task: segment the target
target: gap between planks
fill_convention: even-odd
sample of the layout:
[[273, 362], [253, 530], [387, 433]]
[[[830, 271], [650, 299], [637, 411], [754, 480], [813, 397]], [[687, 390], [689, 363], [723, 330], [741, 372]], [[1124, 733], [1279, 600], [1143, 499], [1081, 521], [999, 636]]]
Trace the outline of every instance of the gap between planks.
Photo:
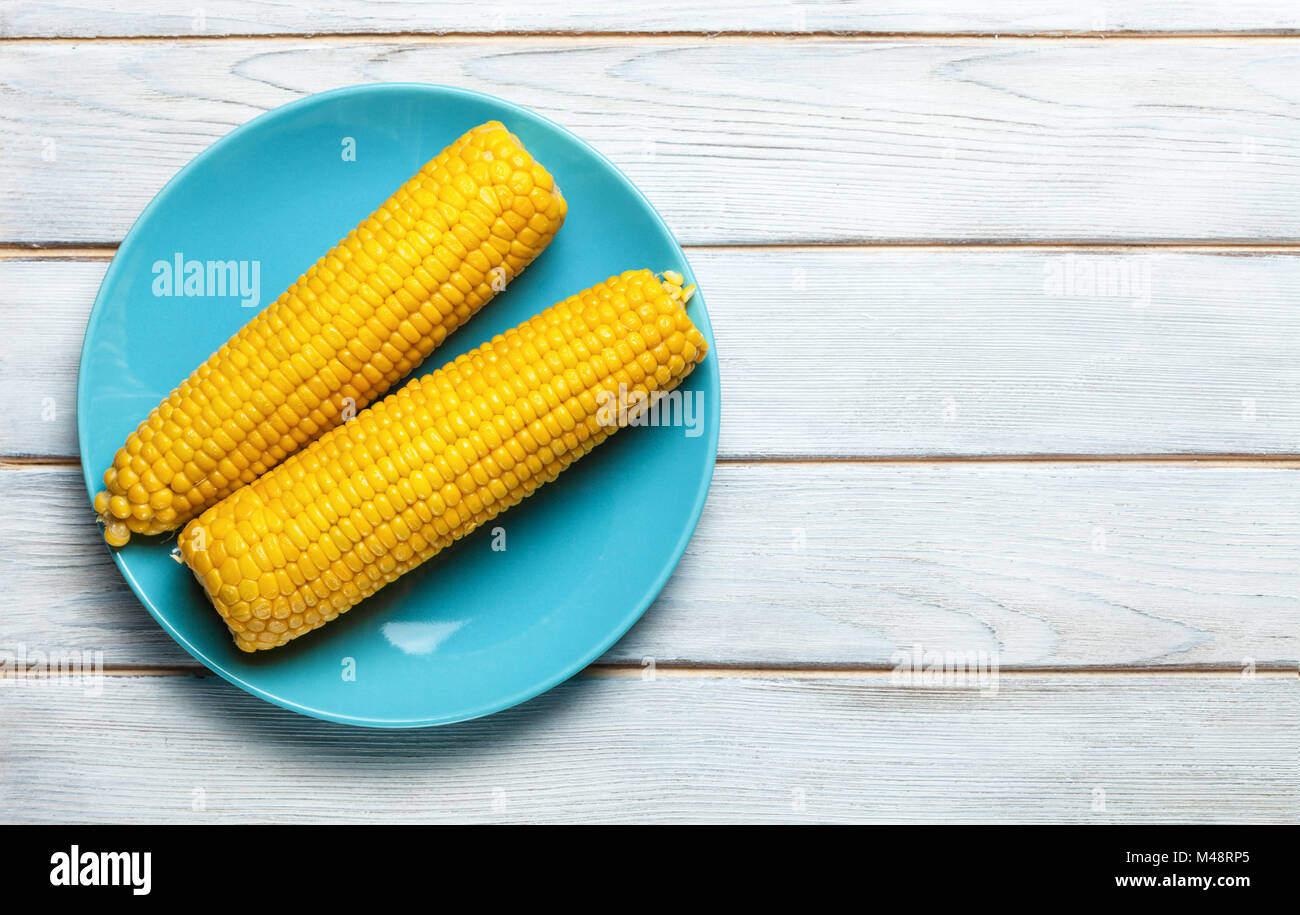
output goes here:
[[[656, 660], [653, 678], [646, 676], [647, 667], [629, 663], [596, 663], [579, 672], [578, 677], [600, 679], [733, 679], [819, 681], [829, 680], [864, 680], [911, 689], [948, 688], [943, 685], [931, 686], [893, 683], [895, 667], [882, 665], [866, 666], [732, 666], [664, 662]], [[1130, 666], [1116, 667], [1094, 666], [999, 666], [996, 676], [1020, 679], [1067, 678], [1078, 679], [1162, 677], [1172, 679], [1241, 678], [1243, 669], [1235, 663], [1185, 666]], [[194, 666], [122, 667], [104, 666], [102, 675], [121, 679], [190, 676], [200, 678], [218, 675], [196, 663]], [[1255, 678], [1300, 681], [1300, 666], [1260, 666], [1252, 673]], [[46, 671], [18, 673], [0, 669], [0, 681], [15, 680], [83, 679], [81, 674], [64, 677], [52, 676]]]
[[1241, 39], [1287, 41], [1300, 37], [1300, 29], [1213, 31], [1199, 30], [1124, 30], [1111, 31], [1079, 30], [952, 32], [900, 32], [861, 30], [758, 31], [743, 30], [671, 30], [651, 31], [617, 30], [600, 31], [536, 30], [475, 32], [469, 31], [417, 31], [234, 33], [194, 33], [178, 35], [17, 36], [0, 36], [0, 44], [77, 44], [87, 42], [146, 43], [166, 42], [203, 43], [226, 41], [289, 42], [379, 42], [434, 43], [452, 40], [461, 43], [537, 42], [609, 40], [678, 42], [688, 40], [743, 43], [786, 41], [846, 42], [853, 41], [932, 42], [937, 40], [954, 42], [1023, 41], [1121, 41]]
[[[795, 242], [778, 244], [682, 245], [687, 253], [771, 253], [804, 254], [830, 250], [859, 250], [863, 253], [878, 251], [908, 251], [942, 253], [971, 250], [997, 252], [1008, 251], [1079, 251], [1091, 253], [1138, 254], [1155, 252], [1177, 254], [1249, 257], [1253, 256], [1300, 255], [1300, 241], [1156, 241], [1114, 242], [1058, 240], [1026, 241], [956, 241], [899, 239], [864, 242]], [[41, 260], [108, 261], [114, 257], [119, 246], [115, 244], [86, 245], [49, 243], [41, 244], [0, 243], [0, 260]]]
[[[908, 465], [1035, 464], [1153, 466], [1185, 466], [1193, 468], [1256, 468], [1276, 470], [1300, 470], [1300, 454], [1070, 454], [887, 456], [832, 456], [764, 457], [759, 455], [717, 458], [715, 463], [723, 465], [818, 464], [852, 464], [890, 466]], [[0, 471], [36, 468], [79, 469], [82, 461], [77, 456], [0, 456]]]

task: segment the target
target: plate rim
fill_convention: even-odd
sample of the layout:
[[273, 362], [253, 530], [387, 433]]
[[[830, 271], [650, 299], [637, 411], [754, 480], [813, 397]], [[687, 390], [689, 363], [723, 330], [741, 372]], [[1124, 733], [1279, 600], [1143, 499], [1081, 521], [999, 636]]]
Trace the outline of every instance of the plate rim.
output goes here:
[[[697, 488], [688, 521], [663, 568], [632, 610], [617, 620], [610, 635], [576, 661], [568, 663], [556, 673], [509, 696], [457, 714], [414, 718], [374, 718], [336, 713], [288, 700], [250, 682], [192, 644], [158, 609], [120, 557], [119, 551], [105, 546], [134, 595], [169, 636], [205, 668], [248, 693], [281, 708], [313, 718], [341, 724], [379, 729], [406, 729], [432, 727], [475, 720], [520, 705], [574, 677], [620, 640], [652, 605], [679, 564], [701, 518], [716, 466], [721, 420], [721, 380], [717, 365], [716, 343], [702, 293], [695, 297], [713, 357], [699, 367], [710, 373], [716, 395], [708, 405], [717, 418], [706, 431], [708, 471]], [[83, 480], [90, 499], [98, 489], [97, 477], [88, 465], [88, 380], [85, 368], [92, 337], [103, 314], [100, 306], [106, 290], [114, 283], [122, 261], [120, 256], [187, 174], [225, 146], [275, 120], [344, 96], [380, 92], [425, 92], [437, 96], [451, 95], [481, 100], [506, 107], [524, 118], [539, 121], [590, 153], [635, 197], [650, 214], [688, 267], [689, 262], [678, 238], [645, 194], [604, 154], [569, 129], [536, 111], [490, 93], [443, 84], [404, 81], [354, 84], [309, 94], [265, 111], [218, 138], [183, 165], [151, 198], [123, 237], [100, 284], [88, 317], [79, 354], [77, 386], [77, 437]]]

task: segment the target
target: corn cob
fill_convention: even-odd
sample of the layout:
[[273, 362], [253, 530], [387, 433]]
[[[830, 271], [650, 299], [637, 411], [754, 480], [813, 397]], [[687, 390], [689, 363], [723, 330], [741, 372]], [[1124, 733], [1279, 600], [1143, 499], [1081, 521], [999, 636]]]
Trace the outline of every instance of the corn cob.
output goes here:
[[274, 648], [319, 627], [523, 499], [630, 420], [628, 412], [607, 407], [616, 394], [632, 404], [676, 387], [706, 355], [706, 343], [683, 309], [693, 290], [643, 270], [627, 272], [567, 299], [430, 374], [414, 380], [191, 521], [179, 536], [180, 556], [201, 583], [243, 651]]
[[118, 451], [93, 502], [110, 546], [124, 546], [132, 533], [155, 534], [177, 528], [206, 508], [267, 471], [316, 436], [354, 414], [405, 375], [544, 250], [564, 220], [567, 206], [551, 176], [499, 122], [490, 122], [469, 131], [419, 171], [273, 303], [256, 316], [159, 404]]

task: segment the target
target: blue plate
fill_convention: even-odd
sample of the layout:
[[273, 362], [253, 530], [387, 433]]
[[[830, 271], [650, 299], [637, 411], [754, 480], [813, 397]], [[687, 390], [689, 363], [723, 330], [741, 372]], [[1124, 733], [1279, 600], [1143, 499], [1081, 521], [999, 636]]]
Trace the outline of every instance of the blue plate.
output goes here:
[[[87, 325], [78, 383], [78, 434], [88, 494], [101, 489], [101, 475], [125, 437], [180, 380], [351, 229], [418, 168], [471, 126], [501, 120], [553, 174], [569, 203], [568, 219], [550, 247], [503, 293], [447, 341], [418, 372], [427, 372], [575, 292], [629, 268], [673, 269], [692, 276], [683, 252], [654, 208], [617, 168], [573, 134], [543, 117], [501, 99], [460, 89], [414, 84], [380, 84], [329, 91], [283, 106], [239, 127], [193, 160], [155, 197], [131, 229], [108, 270]], [[138, 538], [112, 555], [131, 587], [158, 622], [196, 659], [237, 686], [285, 708], [324, 719], [376, 727], [416, 727], [467, 720], [518, 704], [564, 681], [604, 653], [647, 609], [681, 558], [703, 508], [715, 461], [720, 415], [718, 362], [712, 352], [681, 388], [695, 410], [692, 425], [627, 428], [534, 496], [332, 623], [282, 648], [249, 656], [239, 651], [188, 569], [170, 558], [174, 538]], [[252, 295], [206, 286], [187, 295], [159, 295], [161, 266], [182, 259], [243, 262]], [[712, 333], [701, 295], [694, 298], [690, 313], [712, 347]]]

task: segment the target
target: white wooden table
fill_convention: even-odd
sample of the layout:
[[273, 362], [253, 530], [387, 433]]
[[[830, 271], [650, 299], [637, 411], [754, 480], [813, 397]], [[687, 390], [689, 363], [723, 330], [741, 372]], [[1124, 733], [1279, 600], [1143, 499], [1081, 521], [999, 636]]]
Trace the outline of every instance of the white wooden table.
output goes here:
[[[104, 651], [103, 695], [56, 682], [0, 681], [0, 819], [7, 821], [493, 820], [1296, 821], [1300, 805], [1300, 13], [1286, 0], [1103, 3], [930, 0], [825, 3], [670, 0], [611, 11], [607, 2], [548, 0], [527, 5], [339, 0], [301, 8], [268, 0], [5, 0], [0, 7], [0, 392], [0, 587], [0, 649]], [[595, 667], [540, 699], [482, 721], [416, 732], [374, 732], [307, 720], [258, 701], [199, 669], [147, 616], [114, 570], [87, 508], [76, 457], [74, 384], [84, 320], [116, 243], [159, 186], [199, 151], [250, 117], [315, 90], [380, 79], [449, 83], [503, 95], [560, 121], [603, 150], [643, 188], [688, 247], [714, 318], [726, 398], [722, 446], [709, 505], [684, 562], [647, 617]], [[901, 680], [894, 668], [916, 650], [997, 658], [997, 688]]]

